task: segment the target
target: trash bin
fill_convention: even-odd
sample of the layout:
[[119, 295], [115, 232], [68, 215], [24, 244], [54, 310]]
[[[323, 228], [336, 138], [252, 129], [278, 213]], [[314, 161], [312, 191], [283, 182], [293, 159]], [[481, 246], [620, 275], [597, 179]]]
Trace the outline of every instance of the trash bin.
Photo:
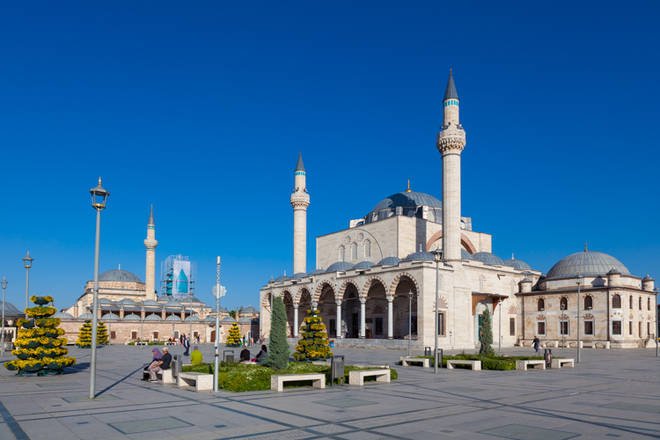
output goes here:
[[341, 383], [343, 384], [345, 375], [344, 366], [344, 355], [336, 355], [331, 358], [331, 378], [330, 385], [333, 386], [336, 379], [341, 379]]
[[551, 368], [552, 362], [552, 353], [551, 349], [546, 349], [548, 348], [544, 349], [544, 359], [546, 364], [546, 368]]
[[432, 356], [432, 348], [430, 347], [425, 347], [424, 350], [424, 356]]
[[442, 348], [438, 348], [436, 352], [434, 361], [437, 363], [438, 367], [438, 368], [442, 368], [443, 360], [443, 353], [444, 353]]
[[172, 370], [172, 374], [173, 378], [177, 378], [182, 369], [182, 365], [183, 361], [181, 358], [180, 360], [178, 355], [174, 355], [170, 367]]

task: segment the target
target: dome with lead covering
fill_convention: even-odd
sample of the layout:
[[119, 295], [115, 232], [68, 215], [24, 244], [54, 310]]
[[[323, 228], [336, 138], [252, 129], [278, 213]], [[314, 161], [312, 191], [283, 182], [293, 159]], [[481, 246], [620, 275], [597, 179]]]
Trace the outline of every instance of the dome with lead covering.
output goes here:
[[435, 218], [431, 217], [430, 219], [441, 224], [442, 214], [442, 202], [435, 197], [425, 193], [410, 191], [406, 191], [391, 195], [379, 202], [365, 218], [365, 223], [370, 223], [396, 215], [397, 208], [401, 208], [401, 215], [412, 217], [420, 215], [418, 209], [422, 206], [426, 206], [430, 208], [430, 213], [434, 214]]
[[368, 269], [374, 266], [374, 263], [373, 263], [369, 261], [363, 261], [358, 263], [353, 266], [353, 269]]
[[507, 266], [511, 267], [517, 270], [531, 270], [531, 267], [525, 262], [521, 260], [516, 259], [512, 258], [504, 261], [503, 264]]
[[623, 275], [630, 275], [629, 271], [619, 260], [612, 256], [604, 253], [587, 251], [588, 252], [579, 252], [569, 255], [558, 262], [547, 272], [547, 279], [565, 278], [576, 277], [579, 273], [583, 276], [604, 276], [613, 269], [617, 272]]
[[128, 321], [140, 321], [141, 319], [140, 315], [134, 314], [127, 314], [126, 316], [125, 314], [123, 320]]
[[409, 254], [403, 261], [435, 261], [435, 257], [433, 253], [429, 252], [422, 251]]
[[325, 270], [323, 269], [316, 269], [306, 274], [309, 275], [317, 275], [325, 273]]
[[327, 273], [332, 272], [344, 272], [352, 269], [353, 265], [349, 263], [341, 261], [340, 262], [336, 262], [331, 265], [327, 268], [325, 272]]
[[99, 281], [117, 281], [132, 282], [143, 283], [138, 276], [130, 272], [124, 270], [118, 269], [113, 269], [104, 272], [99, 275]]
[[487, 252], [478, 252], [471, 255], [470, 259], [481, 262], [488, 265], [504, 265], [504, 262], [497, 256], [491, 253]]
[[398, 257], [392, 256], [384, 258], [382, 260], [378, 262], [378, 265], [386, 265], [397, 266], [400, 262], [401, 261]]

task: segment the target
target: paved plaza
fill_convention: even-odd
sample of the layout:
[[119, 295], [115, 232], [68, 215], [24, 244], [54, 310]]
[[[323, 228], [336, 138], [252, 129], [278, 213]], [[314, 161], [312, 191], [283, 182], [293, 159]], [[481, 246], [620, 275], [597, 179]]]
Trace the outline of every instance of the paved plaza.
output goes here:
[[[576, 369], [517, 372], [442, 370], [435, 378], [431, 369], [397, 367], [400, 379], [388, 385], [374, 384], [359, 388], [344, 386], [330, 387], [324, 390], [298, 389], [279, 394], [268, 392], [232, 393], [197, 393], [168, 386], [140, 381], [142, 365], [149, 360], [151, 347], [110, 346], [100, 350], [97, 390], [100, 395], [94, 402], [87, 399], [89, 350], [70, 349], [78, 364], [69, 374], [49, 377], [18, 377], [3, 368], [0, 372], [0, 439], [226, 439], [521, 439], [637, 439], [660, 438], [660, 359], [655, 357], [655, 350], [583, 350], [583, 360]], [[393, 364], [406, 351], [342, 349], [348, 363]], [[574, 350], [554, 349], [553, 354], [574, 358]], [[212, 346], [202, 346], [205, 360], [211, 360]], [[529, 349], [515, 349], [509, 353], [530, 353]], [[171, 352], [178, 354], [182, 350], [176, 346]]]

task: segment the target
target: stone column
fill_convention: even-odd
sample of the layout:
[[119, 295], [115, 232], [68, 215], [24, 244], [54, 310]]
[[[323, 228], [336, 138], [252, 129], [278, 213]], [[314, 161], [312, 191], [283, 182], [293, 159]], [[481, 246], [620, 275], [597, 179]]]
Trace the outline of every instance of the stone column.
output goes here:
[[165, 320], [166, 318], [166, 311], [164, 307], [161, 311], [161, 319]]
[[295, 304], [293, 305], [294, 309], [293, 332], [293, 337], [298, 337], [299, 335], [298, 314], [299, 308], [299, 304]]
[[387, 297], [388, 307], [388, 314], [387, 335], [388, 339], [393, 339], [393, 302], [394, 298], [393, 296], [389, 296]]
[[342, 319], [341, 308], [342, 302], [337, 300], [336, 305], [336, 337], [339, 338], [343, 338], [342, 327]]
[[359, 338], [360, 338], [364, 339], [366, 334], [366, 298], [361, 297], [360, 299], [359, 297], [360, 305], [360, 321]]
[[122, 319], [123, 319], [125, 315], [125, 311], [123, 306], [121, 306], [119, 312], [119, 318]]

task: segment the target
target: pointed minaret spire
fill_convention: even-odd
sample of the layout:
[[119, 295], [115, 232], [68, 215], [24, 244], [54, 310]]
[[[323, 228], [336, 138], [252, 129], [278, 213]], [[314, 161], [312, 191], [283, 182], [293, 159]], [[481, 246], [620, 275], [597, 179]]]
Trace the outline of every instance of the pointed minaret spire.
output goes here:
[[304, 166], [301, 152], [299, 152], [299, 156], [297, 161], [297, 165], [296, 166], [295, 171], [303, 171], [304, 173], [305, 169]]
[[452, 73], [452, 69], [450, 68], [449, 72], [449, 76], [444, 97], [444, 100], [451, 99], [458, 99], [458, 96]]
[[153, 212], [153, 204], [151, 204], [150, 209], [150, 213], [148, 223], [148, 225], [155, 225], [154, 217]]
[[587, 243], [586, 239], [585, 241], [584, 250], [585, 253], [588, 252]]

